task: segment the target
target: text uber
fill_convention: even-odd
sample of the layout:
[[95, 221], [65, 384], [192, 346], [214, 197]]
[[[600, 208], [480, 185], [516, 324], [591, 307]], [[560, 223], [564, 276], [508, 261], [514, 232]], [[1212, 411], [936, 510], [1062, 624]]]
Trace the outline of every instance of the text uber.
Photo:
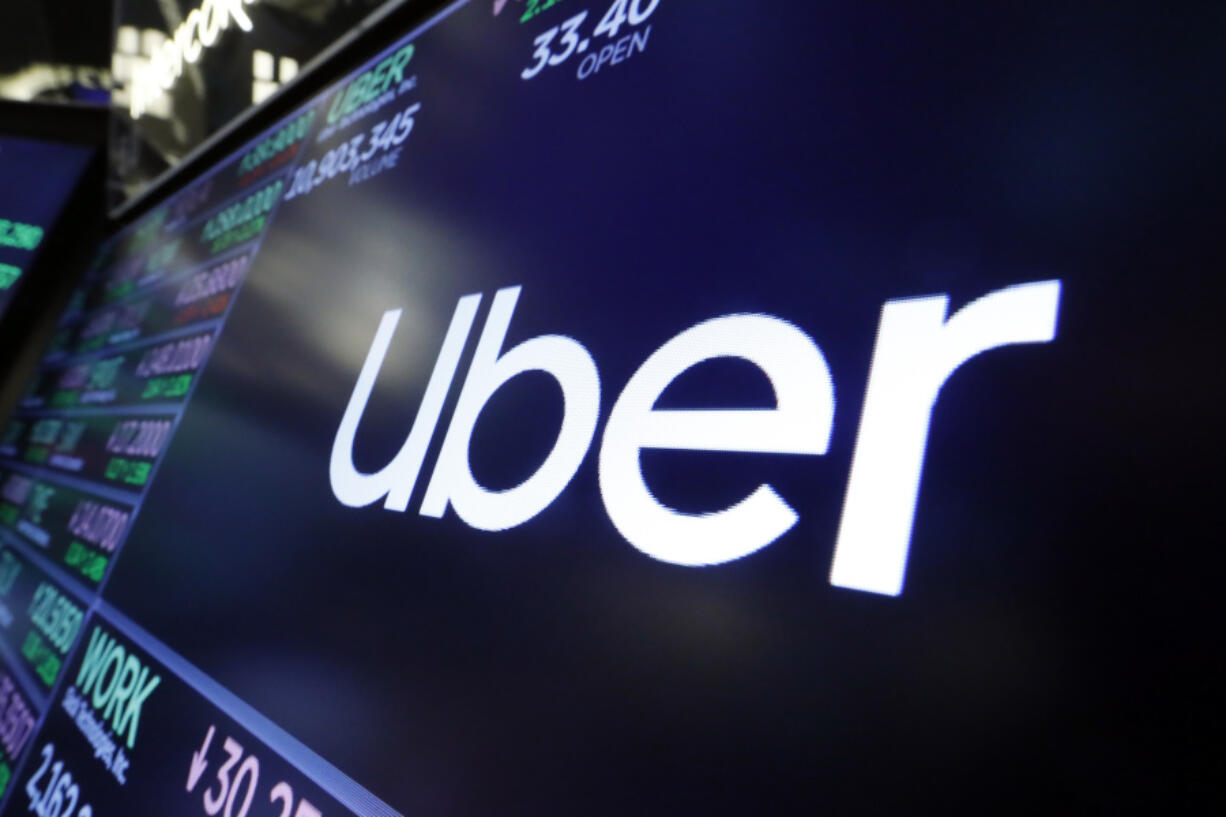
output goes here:
[[[822, 352], [809, 335], [784, 319], [762, 314], [729, 314], [698, 323], [661, 345], [634, 373], [609, 411], [598, 456], [598, 480], [604, 507], [614, 526], [633, 547], [657, 559], [678, 565], [705, 566], [729, 562], [764, 548], [795, 525], [799, 515], [769, 484], [762, 484], [741, 501], [714, 513], [686, 514], [661, 504], [647, 485], [640, 466], [641, 449], [825, 455], [833, 431], [835, 386]], [[831, 585], [888, 595], [901, 593], [931, 417], [941, 387], [960, 366], [981, 352], [1012, 344], [1045, 343], [1054, 339], [1061, 284], [1053, 280], [1014, 285], [987, 294], [949, 316], [947, 294], [892, 300], [883, 305], [830, 574]], [[600, 383], [595, 362], [580, 341], [560, 335], [537, 336], [504, 351], [503, 342], [522, 288], [501, 288], [495, 295], [420, 508], [420, 515], [441, 518], [449, 506], [468, 526], [485, 531], [505, 530], [525, 523], [549, 506], [571, 481], [594, 439], [600, 406]], [[351, 458], [355, 435], [402, 312], [389, 310], [383, 316], [336, 434], [330, 458], [330, 483], [336, 498], [347, 507], [363, 507], [385, 498], [385, 509], [405, 512], [483, 296], [474, 293], [460, 297], [408, 437], [397, 455], [377, 473], [358, 473]], [[561, 388], [565, 408], [554, 446], [537, 471], [516, 487], [492, 492], [476, 482], [469, 465], [469, 447], [476, 420], [493, 394], [511, 378], [532, 370], [550, 375]], [[757, 366], [771, 382], [777, 403], [774, 409], [662, 410], [653, 406], [678, 375], [707, 360], [735, 357]]]

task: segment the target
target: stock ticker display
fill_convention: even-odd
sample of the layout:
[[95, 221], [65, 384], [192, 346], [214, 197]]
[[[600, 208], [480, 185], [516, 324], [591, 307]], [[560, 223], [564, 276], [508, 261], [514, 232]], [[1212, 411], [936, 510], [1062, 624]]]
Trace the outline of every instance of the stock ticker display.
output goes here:
[[[217, 750], [246, 743], [241, 784], [261, 761], [275, 795], [305, 817], [316, 807], [339, 812], [330, 799], [268, 751], [261, 752], [249, 734], [134, 642], [131, 633], [100, 616], [101, 592], [243, 280], [281, 194], [286, 161], [303, 142], [300, 135], [273, 137], [281, 155], [262, 157], [266, 179], [248, 174], [259, 144], [200, 180], [105, 245], [72, 295], [40, 364], [3, 431], [0, 515], [0, 653], [4, 660], [5, 732], [0, 777], [8, 813], [77, 816], [178, 808], [166, 791], [179, 789], [176, 758], [165, 753], [164, 726], [178, 734], [192, 712], [204, 721], [199, 739], [219, 731]], [[163, 746], [140, 751], [137, 736], [144, 737]], [[24, 767], [31, 773], [18, 785], [16, 774]]]
[[0, 135], [0, 320], [38, 255], [45, 236], [52, 227], [80, 179], [93, 152], [91, 147]]
[[[914, 10], [643, 0], [476, 0], [451, 4], [112, 237], [86, 272], [0, 440], [0, 780], [5, 814], [43, 817], [821, 813], [1032, 811], [1062, 803], [1111, 812], [1184, 801], [1210, 779], [1188, 730], [1219, 728], [1203, 708], [1206, 598], [1197, 541], [1171, 535], [1168, 521], [1210, 496], [1201, 452], [1219, 439], [1216, 404], [1185, 385], [1208, 361], [1213, 311], [1198, 293], [1209, 261], [1201, 200], [1177, 181], [1219, 159], [1125, 124], [1174, 120], [1160, 95], [1135, 110], [1122, 102], [1135, 79], [1108, 67], [1165, 24], [1123, 14], [1105, 34], [1092, 15], [986, 14], [970, 4], [948, 19]], [[1100, 60], [1084, 64], [1079, 31], [1097, 31]], [[1144, 57], [1166, 71], [1194, 46]]]

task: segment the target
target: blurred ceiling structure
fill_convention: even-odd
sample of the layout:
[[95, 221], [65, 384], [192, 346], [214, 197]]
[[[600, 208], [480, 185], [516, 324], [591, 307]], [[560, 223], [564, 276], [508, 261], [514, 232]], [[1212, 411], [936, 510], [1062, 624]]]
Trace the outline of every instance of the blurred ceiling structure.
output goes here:
[[316, 57], [378, 9], [399, 5], [406, 0], [39, 0], [8, 3], [5, 25], [0, 26], [0, 99], [31, 102], [110, 106], [111, 122], [108, 150], [108, 184], [113, 208], [131, 200], [249, 109], [276, 93]]
[[14, 2], [6, 5], [4, 26], [0, 26], [0, 98], [22, 101], [67, 102], [107, 104], [111, 87], [110, 60], [113, 7], [111, 0], [38, 0], [38, 2]]

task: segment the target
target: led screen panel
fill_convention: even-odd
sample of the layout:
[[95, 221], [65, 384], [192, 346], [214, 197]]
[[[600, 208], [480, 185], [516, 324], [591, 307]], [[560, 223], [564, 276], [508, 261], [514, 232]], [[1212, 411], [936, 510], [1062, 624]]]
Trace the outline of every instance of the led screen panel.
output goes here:
[[[819, 4], [785, 10], [647, 0], [459, 3], [387, 47], [118, 236], [99, 255], [3, 439], [2, 665], [34, 723], [13, 743], [7, 813], [164, 813], [416, 814], [966, 812], [1074, 803], [1101, 811], [1195, 799], [1209, 778], [1196, 742], [1219, 727], [1200, 699], [1211, 687], [1204, 539], [1175, 537], [1172, 522], [1211, 505], [1204, 451], [1220, 443], [1215, 404], [1196, 383], [1213, 365], [1209, 206], [1181, 181], [1213, 161], [1192, 145], [1134, 173], [1154, 144], [1119, 137], [1119, 110], [1068, 103], [1070, 69], [1096, 19], [838, 9]], [[1088, 70], [1087, 102], [1133, 85], [1106, 67]], [[1103, 41], [1105, 67], [1129, 53], [1126, 39]], [[1116, 24], [1150, 32], [1136, 15]]]
[[72, 194], [94, 151], [91, 147], [0, 135], [0, 320], [34, 264], [50, 231]]
[[[261, 137], [105, 243], [78, 282], [0, 440], [0, 656], [5, 674], [0, 684], [6, 720], [0, 745], [0, 792], [8, 809], [51, 814], [136, 813], [178, 793], [177, 756], [166, 748], [184, 735], [191, 716], [201, 721], [200, 738], [219, 732], [218, 752], [242, 743], [249, 758], [242, 779], [254, 784], [260, 762], [273, 793], [306, 817], [313, 809], [343, 814], [342, 807], [273, 749], [258, 750], [248, 716], [240, 726], [231, 714], [239, 703], [153, 640], [137, 637], [119, 613], [101, 617], [102, 592], [127, 537], [284, 192], [286, 161], [303, 142], [308, 116], [288, 119], [275, 134]], [[278, 156], [265, 156], [266, 146], [276, 143]]]

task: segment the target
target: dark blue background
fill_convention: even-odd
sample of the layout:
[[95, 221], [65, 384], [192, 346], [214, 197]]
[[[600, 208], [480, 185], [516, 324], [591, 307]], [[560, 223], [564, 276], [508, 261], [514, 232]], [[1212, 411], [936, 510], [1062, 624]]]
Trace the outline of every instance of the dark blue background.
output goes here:
[[[1222, 14], [1114, 4], [955, 5], [660, 3], [646, 52], [579, 82], [574, 59], [524, 83], [535, 35], [586, 7], [566, 0], [525, 26], [475, 2], [420, 38], [413, 64], [422, 109], [397, 169], [350, 189], [342, 177], [281, 208], [105, 593], [111, 603], [405, 814], [919, 813], [1153, 809], [1220, 795], [1221, 674], [1214, 603], [1221, 332]], [[380, 468], [403, 443], [457, 298], [485, 293], [475, 335], [497, 287], [524, 285], [504, 348], [545, 332], [577, 337], [598, 362], [602, 418], [584, 466], [557, 502], [522, 527], [495, 535], [416, 515], [459, 385], [455, 384], [407, 514], [342, 508], [328, 486], [330, 444], [382, 312], [406, 310], [356, 442], [359, 468]], [[607, 523], [594, 466], [607, 412], [638, 364], [674, 334], [707, 317], [751, 310], [785, 317], [812, 335], [827, 357], [836, 387], [835, 433], [825, 458], [648, 452], [644, 472], [663, 500], [688, 512], [719, 508], [767, 481], [801, 513], [796, 527], [762, 552], [729, 565], [695, 570], [658, 563], [633, 550]], [[1056, 341], [993, 351], [962, 368], [944, 387], [934, 415], [904, 594], [894, 599], [832, 588], [827, 577], [880, 308], [886, 299], [948, 292], [954, 308], [1003, 285], [1050, 278], [1065, 282]], [[491, 488], [517, 484], [546, 453], [561, 414], [557, 389], [543, 375], [524, 376], [499, 391], [480, 418], [472, 445], [474, 474]], [[769, 388], [752, 369], [721, 361], [690, 372], [664, 399], [674, 405], [769, 405]], [[314, 156], [371, 125], [369, 119], [314, 149]]]
[[[47, 240], [56, 220], [81, 176], [94, 148], [27, 139], [0, 136], [0, 218], [40, 226], [44, 231], [43, 241]], [[20, 268], [23, 272], [21, 278], [6, 290], [0, 290], [0, 318], [32, 267], [38, 253], [42, 248], [42, 243], [33, 251], [0, 245], [0, 261]]]

